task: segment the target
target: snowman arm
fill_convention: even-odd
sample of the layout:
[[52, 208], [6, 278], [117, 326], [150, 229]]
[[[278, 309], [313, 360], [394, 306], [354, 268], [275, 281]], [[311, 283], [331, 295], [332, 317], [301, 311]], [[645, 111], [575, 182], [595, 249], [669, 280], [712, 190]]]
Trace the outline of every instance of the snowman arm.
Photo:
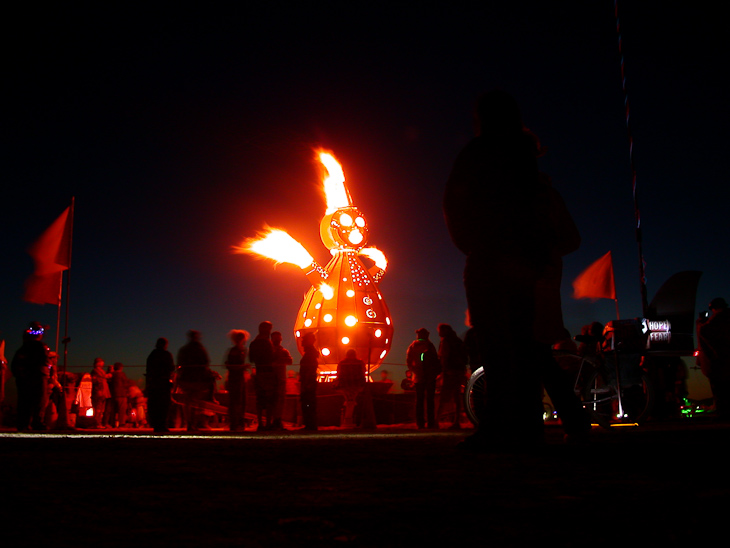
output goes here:
[[373, 247], [361, 249], [358, 254], [366, 257], [375, 263], [374, 265], [367, 269], [368, 272], [375, 282], [379, 282], [384, 275], [387, 268], [387, 260], [383, 252]]

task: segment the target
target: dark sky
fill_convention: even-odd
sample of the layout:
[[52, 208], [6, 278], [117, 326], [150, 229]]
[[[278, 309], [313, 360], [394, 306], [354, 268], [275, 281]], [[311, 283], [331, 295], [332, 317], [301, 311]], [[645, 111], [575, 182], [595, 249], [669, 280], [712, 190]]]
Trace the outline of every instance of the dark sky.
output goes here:
[[[288, 230], [323, 264], [329, 257], [317, 234], [324, 207], [312, 148], [329, 147], [342, 163], [353, 200], [369, 219], [372, 244], [385, 251], [391, 263], [381, 286], [397, 330], [388, 363], [401, 363], [416, 328], [448, 322], [462, 332], [466, 305], [461, 284], [463, 258], [451, 244], [439, 209], [443, 187], [456, 154], [472, 136], [472, 105], [479, 93], [498, 86], [511, 92], [521, 104], [524, 121], [549, 149], [541, 164], [571, 209], [584, 239], [580, 250], [566, 258], [563, 293], [566, 326], [574, 333], [591, 320], [607, 321], [616, 315], [612, 301], [573, 301], [570, 282], [583, 269], [610, 249], [614, 255], [621, 317], [637, 317], [641, 313], [628, 146], [613, 1], [590, 2], [483, 2], [477, 7], [373, 2], [294, 7], [275, 2], [231, 9], [213, 6], [135, 11], [126, 4], [89, 10], [67, 6], [15, 12], [5, 53], [6, 89], [3, 175], [1, 331], [12, 357], [25, 324], [34, 318], [55, 325], [55, 308], [22, 302], [22, 284], [33, 269], [26, 249], [76, 196], [76, 217], [72, 277], [69, 364], [90, 366], [96, 354], [113, 363], [142, 364], [158, 336], [167, 336], [176, 352], [189, 328], [200, 329], [214, 362], [222, 362], [230, 328], [255, 329], [260, 320], [271, 320], [296, 358], [291, 326], [309, 282], [295, 269], [231, 254], [232, 247], [267, 223]], [[728, 257], [727, 92], [720, 82], [727, 69], [727, 49], [718, 17], [689, 3], [676, 9], [657, 1], [619, 4], [644, 232], [649, 299], [669, 276], [681, 270], [702, 270], [697, 307], [717, 296], [728, 298]]]

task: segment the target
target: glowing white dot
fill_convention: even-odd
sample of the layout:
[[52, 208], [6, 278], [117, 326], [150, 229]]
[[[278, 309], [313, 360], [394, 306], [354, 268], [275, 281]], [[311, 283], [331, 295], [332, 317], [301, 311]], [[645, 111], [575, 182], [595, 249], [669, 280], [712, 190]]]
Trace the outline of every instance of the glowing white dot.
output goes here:
[[340, 224], [343, 226], [350, 226], [353, 224], [353, 220], [351, 216], [347, 213], [343, 213], [340, 217]]
[[351, 315], [345, 318], [345, 324], [350, 327], [356, 325], [357, 321], [358, 321], [356, 317]]
[[333, 298], [334, 294], [334, 289], [330, 286], [328, 284], [322, 283], [319, 288], [320, 291], [325, 299], [325, 300], [329, 300]]
[[328, 313], [329, 314], [325, 314], [323, 319], [324, 319], [325, 322], [331, 322], [333, 318], [333, 316], [332, 315]]
[[327, 356], [331, 355], [330, 354], [330, 350], [327, 348], [322, 348], [321, 351], [322, 355]]
[[321, 308], [321, 303], [317, 303], [315, 306], [315, 310], [316, 308], [317, 310]]
[[305, 327], [310, 327], [312, 324], [312, 319], [308, 318], [309, 319], [306, 319], [304, 323]]
[[380, 355], [380, 359], [383, 359], [386, 355], [388, 351], [387, 350], [383, 350], [383, 351]]
[[390, 318], [388, 317], [386, 317], [386, 321], [387, 325], [390, 325], [391, 323]]
[[301, 336], [300, 331], [297, 330], [295, 333], [295, 335], [298, 339]]
[[365, 221], [363, 217], [357, 217], [355, 220], [355, 224], [359, 227], [364, 227], [365, 225]]
[[349, 337], [343, 337], [341, 340], [342, 344], [349, 344], [350, 340]]
[[363, 234], [358, 230], [354, 230], [349, 234], [348, 239], [351, 243], [356, 245], [362, 242], [364, 238]]
[[382, 331], [380, 329], [376, 329], [376, 331], [374, 333], [375, 337], [379, 338], [380, 337], [382, 336]]
[[355, 291], [351, 289], [348, 289], [346, 293], [347, 297], [353, 297], [355, 295]]

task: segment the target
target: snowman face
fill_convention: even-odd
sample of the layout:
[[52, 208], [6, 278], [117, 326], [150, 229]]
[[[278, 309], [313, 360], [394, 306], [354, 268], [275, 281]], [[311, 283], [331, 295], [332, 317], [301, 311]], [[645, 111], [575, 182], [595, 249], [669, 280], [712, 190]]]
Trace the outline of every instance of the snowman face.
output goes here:
[[359, 249], [365, 246], [367, 242], [368, 234], [367, 222], [361, 212], [356, 207], [351, 206], [339, 209], [332, 215], [330, 223], [330, 233], [337, 245], [347, 248]]

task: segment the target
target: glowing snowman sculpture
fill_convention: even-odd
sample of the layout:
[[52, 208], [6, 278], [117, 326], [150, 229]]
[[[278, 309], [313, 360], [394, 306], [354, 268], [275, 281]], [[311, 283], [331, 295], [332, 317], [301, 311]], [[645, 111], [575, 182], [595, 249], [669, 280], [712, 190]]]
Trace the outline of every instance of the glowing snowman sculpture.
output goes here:
[[320, 379], [325, 380], [335, 375], [338, 362], [344, 358], [348, 349], [355, 348], [358, 357], [366, 363], [370, 373], [374, 371], [387, 355], [392, 343], [393, 329], [389, 311], [377, 285], [384, 274], [387, 264], [384, 254], [375, 248], [366, 248], [368, 229], [365, 217], [353, 204], [345, 184], [345, 177], [340, 165], [330, 153], [318, 151], [317, 156], [327, 172], [323, 182], [328, 207], [320, 225], [320, 237], [333, 257], [323, 269], [301, 245], [282, 230], [269, 229], [258, 238], [246, 240], [236, 251], [259, 255], [276, 261], [297, 264], [313, 284], [305, 296], [294, 325], [295, 336], [300, 347], [303, 335], [310, 332], [314, 333], [321, 356], [319, 369]]

